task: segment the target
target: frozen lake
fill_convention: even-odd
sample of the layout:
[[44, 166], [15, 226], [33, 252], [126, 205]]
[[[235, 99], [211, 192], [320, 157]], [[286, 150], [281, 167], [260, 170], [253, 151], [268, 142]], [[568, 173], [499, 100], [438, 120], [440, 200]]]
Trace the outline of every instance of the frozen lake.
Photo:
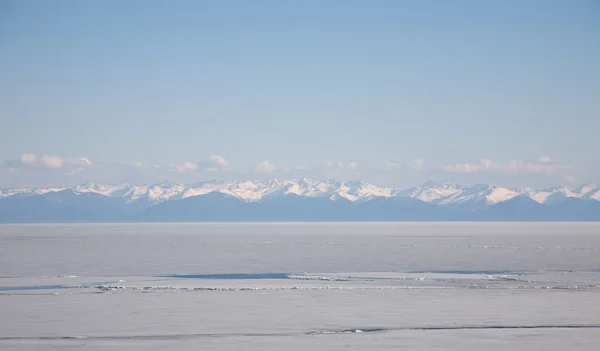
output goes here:
[[412, 348], [423, 350], [564, 350], [596, 350], [600, 340], [600, 224], [588, 223], [384, 223], [359, 223], [291, 224], [116, 224], [0, 225], [0, 350], [41, 350], [54, 348], [140, 350], [168, 349], [185, 350], [209, 349], [224, 350], [360, 350]]

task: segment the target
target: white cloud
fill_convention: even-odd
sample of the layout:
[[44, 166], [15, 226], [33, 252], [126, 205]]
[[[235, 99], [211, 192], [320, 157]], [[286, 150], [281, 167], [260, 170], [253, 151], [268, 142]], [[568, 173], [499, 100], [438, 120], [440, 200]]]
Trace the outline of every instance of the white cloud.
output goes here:
[[135, 161], [130, 163], [130, 166], [134, 168], [145, 169], [160, 169], [160, 166], [156, 164], [147, 164], [140, 161]]
[[32, 154], [25, 153], [20, 156], [20, 159], [23, 164], [29, 164], [27, 165], [35, 164], [37, 160], [37, 158], [36, 156]]
[[[198, 176], [201, 176], [206, 173], [216, 173], [223, 172], [227, 170], [228, 163], [225, 157], [220, 155], [211, 155], [211, 156], [197, 162], [187, 161], [182, 164], [169, 164], [164, 170], [168, 172], [194, 174]], [[155, 164], [146, 164], [139, 161], [135, 161], [130, 164], [132, 167], [140, 169], [164, 169], [160, 166]]]
[[442, 165], [441, 167], [442, 171], [451, 173], [455, 172], [456, 173], [470, 173], [479, 171], [481, 169], [485, 168], [485, 166], [482, 161], [482, 164], [473, 164], [469, 163], [455, 164], [450, 164]]
[[274, 171], [276, 167], [271, 163], [267, 160], [266, 160], [256, 165], [255, 170], [256, 172], [261, 173], [270, 173]]
[[416, 159], [409, 163], [409, 167], [414, 170], [422, 170], [424, 166], [425, 162], [421, 159]]
[[224, 156], [218, 155], [213, 155], [209, 157], [209, 160], [214, 162], [222, 168], [226, 168], [228, 165], [228, 163]]
[[62, 161], [66, 164], [73, 165], [87, 166], [91, 166], [93, 164], [92, 163], [89, 159], [84, 157], [79, 157], [81, 158], [75, 158], [65, 159]]
[[[58, 156], [54, 156], [44, 155], [41, 160], [43, 165], [48, 168], [60, 168], [66, 165], [75, 166], [81, 166], [86, 167], [92, 165], [92, 163], [89, 159], [84, 157], [72, 158], [62, 158]], [[23, 155], [22, 158], [23, 160]]]
[[415, 173], [424, 172], [425, 170], [426, 162], [422, 159], [418, 158], [408, 162], [404, 162], [396, 160], [392, 160], [382, 164], [376, 165], [377, 164], [371, 165], [372, 168], [376, 168], [379, 172], [390, 172], [392, 171], [396, 173], [399, 171], [407, 171]]
[[228, 170], [228, 162], [224, 156], [215, 154], [209, 157], [199, 161], [196, 163], [198, 170], [202, 171], [206, 171], [214, 173], [217, 172], [223, 172]]
[[185, 162], [183, 165], [183, 169], [189, 171], [194, 171], [198, 170], [198, 166], [194, 163], [190, 162]]
[[548, 156], [541, 156], [537, 158], [537, 162], [540, 163], [548, 163], [552, 162], [552, 159]]
[[172, 171], [183, 173], [198, 171], [199, 167], [198, 165], [192, 162], [187, 161], [182, 164], [183, 165], [171, 164], [169, 165]]
[[42, 158], [42, 162], [46, 167], [51, 168], [61, 168], [63, 165], [63, 159], [57, 156], [52, 156], [44, 155]]
[[504, 162], [497, 162], [487, 159], [483, 159], [478, 162], [470, 163], [469, 162], [443, 165], [440, 167], [443, 172], [452, 173], [479, 173], [483, 172], [496, 173], [553, 173], [568, 168], [567, 166], [551, 163], [527, 163], [523, 161], [511, 160]]
[[40, 184], [51, 185], [74, 183], [82, 183], [88, 181], [116, 183], [124, 182], [142, 184], [165, 180], [178, 180], [184, 182], [195, 182], [208, 179], [227, 180], [266, 179], [298, 179], [304, 177], [319, 179], [360, 180], [381, 184], [407, 186], [418, 184], [425, 180], [430, 179], [438, 182], [477, 183], [489, 183], [507, 186], [513, 184], [526, 185], [542, 183], [550, 185], [554, 184], [591, 182], [596, 181], [593, 174], [586, 173], [584, 169], [558, 164], [546, 156], [541, 156], [528, 162], [519, 160], [497, 161], [486, 159], [465, 162], [433, 165], [421, 159], [406, 161], [372, 162], [368, 160], [352, 161], [334, 161], [306, 164], [289, 164], [285, 166], [276, 166], [267, 160], [250, 167], [232, 167], [224, 156], [215, 154], [196, 162], [189, 161], [176, 164], [158, 165], [136, 161], [129, 164], [105, 163], [94, 163], [86, 157], [68, 158], [47, 155], [39, 156], [24, 153], [18, 157], [0, 162], [0, 187], [4, 186]]
[[[317, 169], [321, 168], [339, 170], [348, 170], [355, 169], [359, 166], [358, 162], [352, 161], [347, 163], [339, 161], [328, 161], [321, 164], [316, 164], [309, 167], [306, 169]], [[296, 167], [296, 169], [301, 169], [298, 167]]]

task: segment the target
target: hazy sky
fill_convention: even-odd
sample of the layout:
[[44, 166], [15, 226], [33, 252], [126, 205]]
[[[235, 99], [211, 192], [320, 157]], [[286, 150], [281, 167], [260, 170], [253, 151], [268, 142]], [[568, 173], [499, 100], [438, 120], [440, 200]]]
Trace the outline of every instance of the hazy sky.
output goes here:
[[427, 180], [528, 185], [574, 182], [600, 182], [600, 3], [594, 0], [442, 1], [259, 1], [56, 1], [0, 0], [0, 187], [88, 181], [137, 182], [167, 179], [198, 180], [210, 178], [281, 178], [301, 176], [353, 178], [396, 184], [418, 183]]

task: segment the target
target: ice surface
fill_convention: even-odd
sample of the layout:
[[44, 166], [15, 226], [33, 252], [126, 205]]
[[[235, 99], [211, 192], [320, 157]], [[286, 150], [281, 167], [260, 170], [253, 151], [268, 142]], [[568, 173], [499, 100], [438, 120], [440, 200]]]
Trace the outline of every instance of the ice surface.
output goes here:
[[43, 350], [53, 348], [68, 348], [88, 350], [110, 349], [327, 350], [415, 349], [424, 350], [532, 350], [595, 350], [600, 338], [600, 224], [409, 224], [330, 224], [320, 224], [26, 225], [0, 225], [0, 350]]

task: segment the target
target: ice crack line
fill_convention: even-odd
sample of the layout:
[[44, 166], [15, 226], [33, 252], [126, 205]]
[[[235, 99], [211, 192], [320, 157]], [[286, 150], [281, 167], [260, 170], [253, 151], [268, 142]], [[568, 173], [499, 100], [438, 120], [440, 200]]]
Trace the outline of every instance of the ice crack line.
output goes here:
[[106, 335], [84, 336], [0, 336], [0, 341], [21, 341], [28, 340], [49, 341], [72, 340], [145, 340], [178, 339], [209, 338], [238, 337], [266, 337], [289, 336], [315, 335], [338, 334], [367, 333], [394, 331], [436, 331], [459, 330], [480, 330], [503, 329], [600, 329], [600, 324], [566, 324], [564, 325], [475, 325], [453, 326], [432, 326], [410, 327], [368, 328], [335, 329], [298, 332], [262, 333], [201, 333], [179, 334], [157, 334], [135, 335]]

